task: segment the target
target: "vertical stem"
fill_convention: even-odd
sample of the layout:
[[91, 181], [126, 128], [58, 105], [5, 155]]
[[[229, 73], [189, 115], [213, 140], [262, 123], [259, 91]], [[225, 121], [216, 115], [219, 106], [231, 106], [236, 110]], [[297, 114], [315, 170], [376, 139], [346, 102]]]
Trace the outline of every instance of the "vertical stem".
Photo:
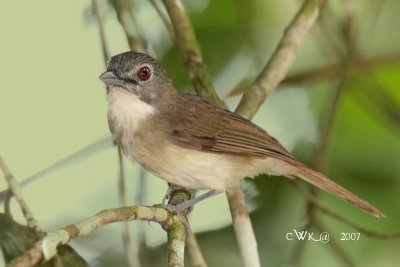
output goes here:
[[[147, 182], [146, 184], [147, 179], [147, 175], [146, 170], [142, 167], [140, 167], [139, 174], [140, 172], [139, 191], [137, 197], [136, 203], [140, 205], [145, 202], [145, 194], [147, 190]], [[138, 235], [137, 236], [137, 243], [139, 247], [139, 251], [140, 249], [145, 247], [145, 231], [143, 227], [143, 224], [139, 224], [137, 228]]]
[[[173, 216], [173, 222], [168, 226], [167, 230], [168, 244], [167, 242], [168, 260], [168, 267], [184, 267], [184, 261], [185, 239], [186, 231], [184, 226], [179, 216]], [[172, 205], [176, 205], [185, 202], [191, 198], [191, 193], [185, 190], [178, 189], [172, 192], [168, 204]], [[186, 227], [189, 227], [187, 220], [187, 214], [185, 213], [181, 215], [185, 217], [181, 219], [187, 222]]]
[[[131, 234], [128, 222], [124, 222], [122, 232], [123, 245], [126, 259], [128, 266], [133, 267], [140, 267], [139, 252], [138, 247], [134, 245], [131, 239]], [[102, 51], [105, 66], [107, 64], [109, 57], [104, 29], [103, 18], [100, 4], [98, 0], [92, 0], [92, 4], [95, 11], [96, 16], [99, 28], [99, 32]], [[119, 176], [119, 202], [121, 206], [126, 206], [127, 204], [126, 198], [125, 181], [123, 162], [122, 151], [119, 145], [118, 150]]]
[[168, 267], [184, 267], [184, 259], [185, 237], [185, 231], [181, 222], [178, 218], [168, 227], [167, 234], [168, 242], [167, 246], [168, 254]]
[[92, 0], [92, 4], [94, 11], [96, 15], [98, 25], [100, 40], [101, 48], [103, 56], [104, 64], [107, 64], [109, 57], [108, 49], [106, 41], [105, 33], [104, 29], [103, 16], [99, 2], [99, 0]]
[[202, 254], [198, 243], [196, 237], [194, 233], [190, 232], [186, 237], [186, 245], [187, 253], [189, 258], [190, 264], [193, 267], [207, 267], [207, 265], [204, 258]]
[[260, 263], [257, 246], [257, 243], [252, 225], [245, 204], [244, 195], [243, 191], [239, 186], [231, 191], [226, 192], [228, 200], [232, 218], [233, 223], [233, 227], [235, 232], [241, 254], [243, 260], [244, 266], [249, 267], [255, 267], [260, 266]]
[[[131, 234], [128, 222], [124, 222], [123, 225], [122, 235], [124, 247], [125, 256], [127, 261], [128, 266], [133, 267], [137, 267], [141, 266], [139, 258], [139, 252], [137, 246], [133, 245], [131, 238]], [[118, 146], [118, 153], [119, 175], [119, 180], [118, 178], [119, 184], [119, 204], [123, 207], [127, 206], [126, 196], [125, 181], [124, 168], [122, 150], [120, 146]]]

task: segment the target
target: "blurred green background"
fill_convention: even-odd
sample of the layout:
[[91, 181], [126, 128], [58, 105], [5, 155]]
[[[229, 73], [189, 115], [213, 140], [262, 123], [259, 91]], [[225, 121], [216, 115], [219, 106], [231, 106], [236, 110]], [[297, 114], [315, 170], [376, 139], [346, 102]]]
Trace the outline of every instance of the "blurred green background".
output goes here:
[[[23, 193], [35, 216], [46, 230], [56, 229], [105, 209], [118, 206], [117, 173], [117, 155], [109, 137], [106, 114], [105, 88], [97, 78], [104, 68], [97, 25], [90, 1], [44, 1], [0, 1], [0, 69], [2, 84], [0, 91], [0, 153], [19, 182], [27, 179], [57, 162], [61, 162], [56, 167], [37, 176], [34, 181], [23, 188]], [[381, 209], [388, 216], [383, 219], [372, 218], [347, 204], [321, 192], [321, 200], [332, 209], [359, 225], [375, 231], [388, 233], [400, 231], [400, 36], [399, 0], [329, 1], [319, 21], [306, 37], [287, 79], [277, 91], [270, 96], [253, 120], [276, 137], [303, 162], [312, 164], [314, 155], [320, 144], [320, 133], [326, 122], [326, 115], [339, 85], [343, 84], [330, 133], [323, 166], [325, 174]], [[315, 217], [332, 239], [329, 243], [288, 241], [285, 236], [294, 229], [301, 230], [307, 223], [305, 198], [280, 178], [261, 177], [244, 183], [263, 266], [397, 266], [400, 261], [400, 239], [382, 239], [361, 233], [360, 241], [340, 241], [340, 232], [360, 232], [316, 210]], [[272, 1], [242, 0], [184, 1], [219, 95], [233, 110], [241, 96], [226, 97], [234, 87], [245, 87], [259, 73], [276, 46], [284, 30], [302, 3], [296, 0]], [[242, 266], [225, 197], [221, 195], [196, 206], [190, 220], [209, 266]], [[180, 90], [191, 90], [191, 86], [177, 49], [152, 5], [148, 1], [132, 0], [138, 32], [147, 42], [150, 53], [161, 60]], [[72, 246], [93, 266], [125, 266], [121, 237], [121, 225], [110, 225], [86, 237], [72, 242]], [[165, 234], [158, 225], [132, 221], [133, 239], [140, 240], [142, 266], [166, 266]], [[166, 189], [165, 182], [149, 174], [143, 191], [139, 189], [139, 167], [126, 160], [127, 186], [130, 204], [136, 204], [140, 192], [144, 195], [144, 204], [160, 203]], [[129, 50], [126, 39], [113, 9], [106, 1], [101, 1], [110, 55]], [[104, 140], [67, 161], [60, 160], [100, 140]], [[13, 214], [17, 221], [24, 222], [17, 205], [13, 200]], [[0, 191], [7, 188], [4, 180], [0, 179]], [[348, 65], [341, 66], [346, 54]], [[161, 1], [155, 3], [163, 10]]]

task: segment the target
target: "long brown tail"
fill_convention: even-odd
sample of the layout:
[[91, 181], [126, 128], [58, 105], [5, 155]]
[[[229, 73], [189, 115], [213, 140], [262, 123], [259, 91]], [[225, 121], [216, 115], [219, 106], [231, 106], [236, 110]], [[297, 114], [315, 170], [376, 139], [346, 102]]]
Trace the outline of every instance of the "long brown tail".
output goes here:
[[303, 165], [299, 165], [295, 164], [298, 170], [297, 176], [317, 187], [337, 197], [347, 201], [351, 203], [357, 207], [372, 215], [376, 217], [384, 217], [385, 215], [379, 210], [370, 204], [366, 201], [360, 198], [346, 189], [332, 181], [319, 172], [310, 169]]

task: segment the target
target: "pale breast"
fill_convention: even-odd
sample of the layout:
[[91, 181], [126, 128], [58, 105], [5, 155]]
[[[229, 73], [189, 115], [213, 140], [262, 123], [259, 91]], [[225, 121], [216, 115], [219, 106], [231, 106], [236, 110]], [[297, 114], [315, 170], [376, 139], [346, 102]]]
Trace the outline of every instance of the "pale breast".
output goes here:
[[136, 137], [138, 134], [144, 121], [155, 112], [154, 108], [150, 105], [140, 100], [135, 94], [128, 92], [124, 89], [115, 87], [111, 89], [107, 96], [108, 104], [108, 119], [110, 130], [115, 141], [120, 144], [126, 155], [130, 158], [141, 162], [141, 154], [145, 153], [142, 145], [137, 143], [139, 142]]

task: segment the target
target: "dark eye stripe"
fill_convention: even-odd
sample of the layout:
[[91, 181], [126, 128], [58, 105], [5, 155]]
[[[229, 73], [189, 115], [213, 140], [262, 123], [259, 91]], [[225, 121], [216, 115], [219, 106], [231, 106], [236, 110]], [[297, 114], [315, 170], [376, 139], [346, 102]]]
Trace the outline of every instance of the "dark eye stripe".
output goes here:
[[134, 79], [129, 79], [127, 78], [122, 80], [126, 81], [124, 82], [131, 83], [136, 85], [139, 83]]

